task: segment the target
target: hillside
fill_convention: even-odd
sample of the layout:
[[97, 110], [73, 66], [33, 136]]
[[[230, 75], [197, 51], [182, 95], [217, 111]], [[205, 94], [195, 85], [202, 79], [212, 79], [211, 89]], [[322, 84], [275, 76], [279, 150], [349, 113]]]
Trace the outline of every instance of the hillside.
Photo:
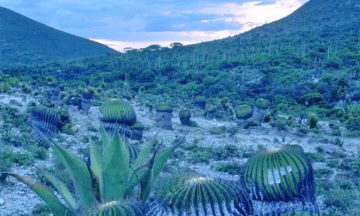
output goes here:
[[0, 6], [0, 68], [8, 65], [21, 64], [19, 65], [37, 64], [52, 61], [102, 55], [109, 53], [115, 53], [115, 51], [104, 45], [57, 30], [37, 22], [19, 14]]

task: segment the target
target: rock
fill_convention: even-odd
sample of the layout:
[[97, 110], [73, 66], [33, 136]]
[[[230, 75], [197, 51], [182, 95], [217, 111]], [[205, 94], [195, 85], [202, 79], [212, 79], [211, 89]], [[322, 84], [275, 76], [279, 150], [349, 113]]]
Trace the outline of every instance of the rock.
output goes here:
[[5, 203], [4, 199], [0, 197], [0, 206], [4, 205]]

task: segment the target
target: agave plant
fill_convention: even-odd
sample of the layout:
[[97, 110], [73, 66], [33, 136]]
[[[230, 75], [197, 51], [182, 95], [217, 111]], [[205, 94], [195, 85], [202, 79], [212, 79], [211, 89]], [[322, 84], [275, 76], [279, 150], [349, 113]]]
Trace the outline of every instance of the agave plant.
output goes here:
[[[68, 215], [107, 215], [111, 216], [120, 215], [143, 215], [145, 210], [144, 204], [153, 188], [167, 160], [184, 139], [179, 140], [158, 155], [156, 150], [150, 159], [148, 159], [156, 140], [156, 135], [144, 147], [135, 161], [130, 164], [130, 156], [123, 137], [120, 136], [118, 130], [115, 131], [114, 136], [110, 139], [103, 126], [101, 128], [102, 140], [103, 142], [101, 152], [90, 139], [90, 159], [88, 164], [76, 156], [70, 153], [56, 143], [50, 145], [54, 152], [64, 165], [72, 181], [79, 200], [73, 195], [63, 182], [45, 171], [41, 171], [42, 175], [55, 187], [66, 204], [61, 203], [48, 187], [30, 177], [26, 177], [11, 173], [5, 173], [14, 177], [26, 184], [46, 202], [59, 216]], [[137, 199], [141, 202], [127, 202], [122, 200], [133, 197], [133, 190], [138, 184], [141, 188]]]
[[244, 170], [241, 174], [241, 180], [245, 187], [250, 193], [253, 203], [255, 211], [255, 215], [279, 215], [282, 213], [291, 213], [298, 211], [306, 211], [310, 213], [314, 213], [318, 212], [314, 194], [315, 190], [313, 171], [312, 165], [310, 161], [303, 152], [302, 146], [294, 145], [287, 145], [281, 148], [261, 151], [252, 157], [247, 163]]
[[156, 192], [156, 200], [151, 204], [146, 216], [203, 216], [234, 216], [251, 215], [252, 211], [252, 206], [246, 190], [243, 189], [240, 184], [234, 182], [210, 178], [195, 174], [186, 174], [169, 179], [162, 184]]

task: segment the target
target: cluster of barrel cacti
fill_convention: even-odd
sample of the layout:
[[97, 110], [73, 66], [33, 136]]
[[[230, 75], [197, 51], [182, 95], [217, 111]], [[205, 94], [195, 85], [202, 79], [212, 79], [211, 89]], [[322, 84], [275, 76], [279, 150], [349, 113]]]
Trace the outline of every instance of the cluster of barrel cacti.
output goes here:
[[[315, 201], [315, 189], [312, 165], [301, 146], [289, 144], [277, 149], [265, 150], [260, 151], [247, 161], [240, 175], [240, 182], [235, 182], [211, 178], [193, 173], [188, 173], [166, 179], [159, 184], [150, 203], [146, 202], [159, 177], [161, 171], [169, 157], [182, 142], [182, 140], [176, 142], [161, 154], [157, 150], [150, 156], [156, 142], [156, 135], [144, 147], [141, 152], [135, 147], [126, 142], [127, 130], [143, 130], [144, 126], [136, 120], [136, 115], [134, 109], [124, 101], [116, 99], [104, 103], [100, 108], [102, 115], [101, 120], [104, 126], [114, 124], [111, 128], [101, 127], [102, 142], [101, 151], [90, 138], [90, 157], [87, 163], [64, 149], [47, 137], [47, 142], [65, 166], [73, 182], [77, 196], [71, 193], [69, 189], [57, 178], [44, 171], [40, 170], [45, 179], [54, 186], [65, 202], [64, 204], [45, 186], [31, 178], [11, 173], [6, 174], [14, 177], [31, 187], [58, 215], [79, 215], [96, 216], [100, 215], [119, 216], [127, 215], [162, 216], [172, 215], [177, 216], [243, 216], [252, 215], [261, 216], [270, 215], [293, 214], [297, 212], [307, 212], [313, 215], [318, 213], [318, 208]], [[42, 132], [46, 136], [59, 125], [59, 115], [51, 109], [40, 107], [33, 109], [34, 129]], [[237, 111], [237, 116], [244, 118], [251, 117], [251, 106], [243, 105]], [[157, 107], [158, 112], [168, 113], [173, 110], [169, 104], [162, 104]], [[188, 117], [187, 109], [179, 114]], [[138, 184], [141, 190], [133, 190]], [[42, 121], [47, 123], [37, 123]]]

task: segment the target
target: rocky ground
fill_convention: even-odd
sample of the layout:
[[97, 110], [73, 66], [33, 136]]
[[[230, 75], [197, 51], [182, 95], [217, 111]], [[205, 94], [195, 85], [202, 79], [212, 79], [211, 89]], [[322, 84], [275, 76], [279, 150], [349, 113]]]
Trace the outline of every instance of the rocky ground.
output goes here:
[[[341, 138], [344, 142], [343, 147], [330, 144], [323, 144], [320, 140], [326, 138], [330, 143], [336, 138], [324, 136], [320, 138], [315, 134], [309, 134], [306, 136], [299, 136], [293, 131], [281, 132], [267, 124], [246, 130], [241, 130], [233, 136], [227, 133], [219, 135], [214, 135], [210, 134], [210, 128], [215, 126], [222, 127], [220, 126], [230, 127], [237, 126], [235, 122], [226, 121], [210, 120], [199, 117], [190, 118], [197, 123], [200, 127], [189, 127], [181, 125], [178, 115], [175, 111], [172, 118], [173, 126], [173, 131], [161, 130], [158, 136], [159, 141], [169, 145], [174, 140], [176, 136], [182, 136], [186, 135], [186, 141], [185, 145], [192, 145], [196, 140], [197, 146], [208, 147], [223, 147], [228, 144], [232, 144], [245, 149], [253, 148], [255, 151], [260, 146], [271, 148], [276, 148], [289, 143], [301, 145], [306, 152], [316, 152], [316, 148], [321, 145], [328, 151], [342, 152], [349, 156], [355, 155], [360, 147], [360, 142], [354, 138]], [[31, 211], [35, 205], [43, 202], [37, 195], [26, 186], [13, 178], [8, 178], [6, 185], [0, 185], [0, 216], [17, 215], [31, 215]], [[97, 133], [88, 131], [88, 125], [91, 124], [97, 128], [100, 128], [99, 115], [99, 107], [92, 107], [88, 113], [78, 110], [77, 107], [70, 107], [69, 112], [76, 131], [75, 136], [62, 134], [67, 139], [61, 145], [72, 152], [81, 156], [79, 152], [79, 148], [86, 148], [89, 144], [82, 142], [83, 137], [87, 135], [98, 135]], [[154, 127], [155, 123], [154, 118], [154, 112], [149, 112], [149, 109], [134, 102], [130, 102], [137, 112], [137, 118], [146, 126], [150, 128], [144, 132], [144, 141], [148, 140], [155, 135], [158, 129]], [[185, 160], [179, 162], [179, 168], [186, 167], [208, 176], [234, 180], [238, 180], [239, 176], [216, 171], [210, 168], [210, 164], [202, 163], [192, 164]], [[26, 107], [25, 104], [31, 100], [37, 100], [28, 96], [15, 95], [17, 96], [0, 95], [0, 104], [8, 104], [15, 107], [23, 111]], [[35, 168], [14, 165], [11, 172], [26, 176], [35, 176]], [[40, 167], [49, 167], [53, 166], [53, 154], [51, 149], [48, 149], [49, 155], [47, 161], [37, 160], [34, 165]], [[245, 163], [247, 159], [243, 158], [229, 159], [222, 161], [211, 161], [211, 164], [234, 161], [239, 164]], [[320, 122], [320, 127], [324, 130], [328, 130], [327, 122]], [[323, 167], [324, 163], [319, 162], [314, 164], [314, 169]], [[13, 151], [19, 151], [26, 152], [23, 148], [11, 147]], [[317, 197], [318, 203], [321, 209], [322, 203], [322, 197]], [[16, 102], [25, 105], [20, 108]]]

